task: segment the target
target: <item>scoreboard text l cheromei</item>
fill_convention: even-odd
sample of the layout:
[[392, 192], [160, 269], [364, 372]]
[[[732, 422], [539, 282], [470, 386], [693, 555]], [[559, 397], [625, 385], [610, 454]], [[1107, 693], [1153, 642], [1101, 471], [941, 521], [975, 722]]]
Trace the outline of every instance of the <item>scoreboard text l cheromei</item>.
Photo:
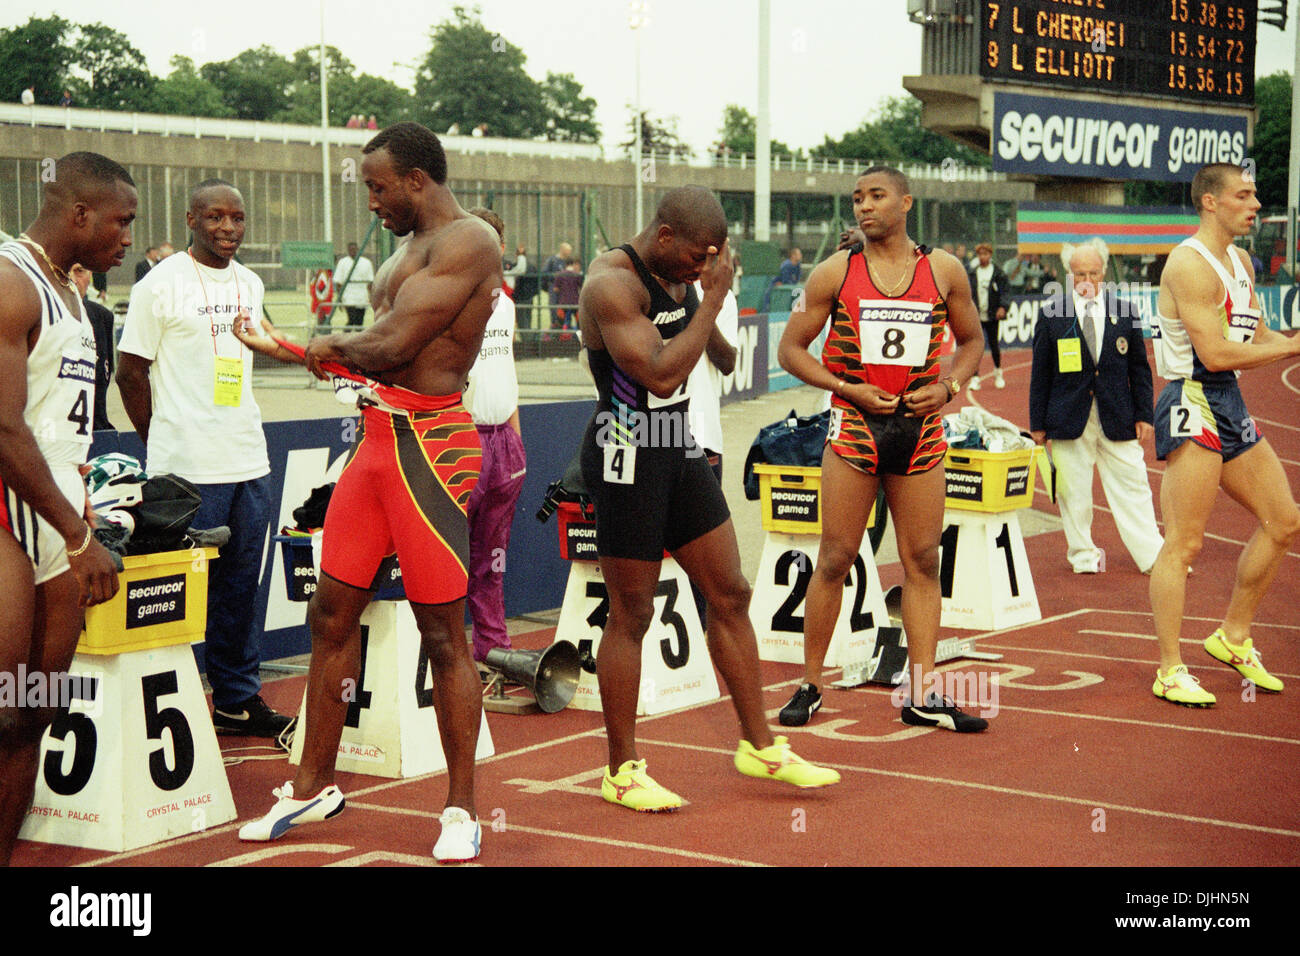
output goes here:
[[979, 3], [981, 76], [989, 79], [1110, 92], [1127, 96], [1157, 96], [1247, 106], [1253, 106], [1257, 0], [1222, 2], [1211, 0], [983, 0]]

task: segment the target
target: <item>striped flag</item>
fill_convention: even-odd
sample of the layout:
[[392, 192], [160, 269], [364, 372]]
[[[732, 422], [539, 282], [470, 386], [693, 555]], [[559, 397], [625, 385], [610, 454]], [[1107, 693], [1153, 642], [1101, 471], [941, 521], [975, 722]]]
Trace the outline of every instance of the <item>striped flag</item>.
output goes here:
[[1096, 235], [1105, 241], [1111, 253], [1136, 255], [1169, 253], [1181, 241], [1196, 232], [1200, 219], [1194, 211], [1178, 207], [1116, 207], [1066, 203], [1026, 202], [1018, 205], [1017, 224], [1019, 253], [1058, 254], [1065, 243], [1078, 244]]

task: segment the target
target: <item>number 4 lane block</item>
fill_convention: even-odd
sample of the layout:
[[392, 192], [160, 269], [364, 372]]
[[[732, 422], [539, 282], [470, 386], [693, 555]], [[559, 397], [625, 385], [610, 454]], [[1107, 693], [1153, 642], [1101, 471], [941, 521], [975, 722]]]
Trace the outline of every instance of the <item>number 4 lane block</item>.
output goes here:
[[[642, 643], [642, 663], [638, 715], [652, 715], [721, 698], [687, 576], [672, 558], [664, 557], [654, 598], [655, 615]], [[608, 593], [597, 562], [585, 560], [573, 560], [554, 640], [567, 640], [578, 646], [582, 661], [579, 684], [570, 708], [601, 711], [601, 700], [595, 670], [595, 662], [609, 609]]]
[[126, 851], [223, 824], [237, 818], [232, 796], [190, 643], [203, 639], [206, 617], [206, 560], [215, 549], [127, 558], [117, 598], [88, 612], [86, 629], [68, 674], [57, 676], [40, 690], [50, 704], [69, 707], [50, 727], [43, 738], [33, 803], [19, 834], [24, 839], [109, 851]]

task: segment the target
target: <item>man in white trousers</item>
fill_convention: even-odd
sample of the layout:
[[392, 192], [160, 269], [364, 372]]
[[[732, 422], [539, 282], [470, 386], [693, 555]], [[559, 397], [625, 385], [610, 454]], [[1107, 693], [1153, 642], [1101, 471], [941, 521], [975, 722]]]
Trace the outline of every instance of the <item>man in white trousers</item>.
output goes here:
[[1153, 435], [1153, 387], [1142, 329], [1134, 311], [1101, 290], [1108, 253], [1105, 243], [1096, 237], [1077, 247], [1066, 243], [1061, 256], [1071, 278], [1045, 302], [1034, 332], [1030, 395], [1030, 433], [1039, 445], [1049, 440], [1057, 477], [1057, 497], [1067, 542], [1067, 557], [1075, 573], [1098, 573], [1106, 570], [1105, 553], [1095, 545], [1091, 535], [1093, 470], [1095, 464], [1122, 540], [1140, 571], [1148, 574], [1164, 541], [1157, 527], [1141, 441]]

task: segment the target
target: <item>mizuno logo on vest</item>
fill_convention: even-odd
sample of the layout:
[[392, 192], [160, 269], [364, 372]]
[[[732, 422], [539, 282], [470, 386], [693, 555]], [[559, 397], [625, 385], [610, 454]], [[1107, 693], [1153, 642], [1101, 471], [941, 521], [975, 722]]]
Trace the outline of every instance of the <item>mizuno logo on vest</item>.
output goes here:
[[653, 319], [653, 323], [657, 325], [662, 324], [666, 324], [684, 318], [686, 313], [685, 307], [683, 306], [671, 312], [659, 312]]

